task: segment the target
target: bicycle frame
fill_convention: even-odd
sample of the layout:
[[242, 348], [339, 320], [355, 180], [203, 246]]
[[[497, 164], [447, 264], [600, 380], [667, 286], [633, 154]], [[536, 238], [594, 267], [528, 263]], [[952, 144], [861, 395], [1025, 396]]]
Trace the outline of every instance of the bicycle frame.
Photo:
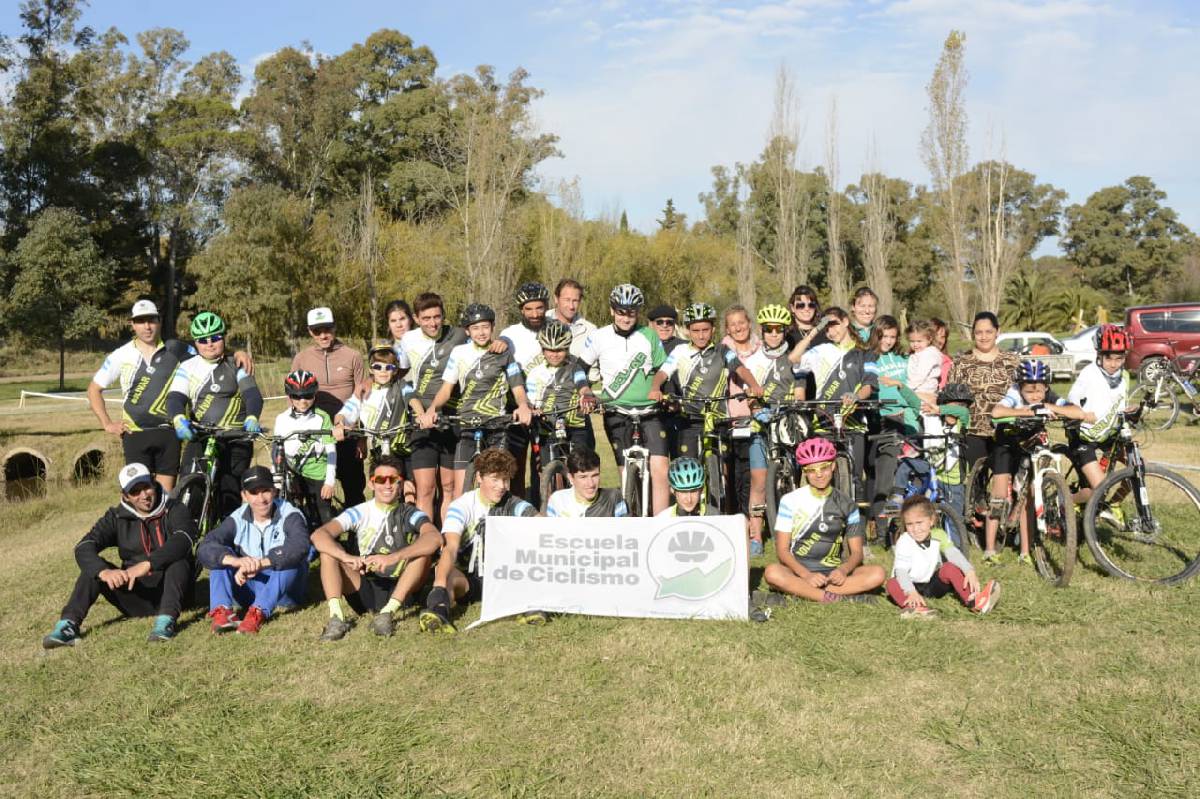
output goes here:
[[650, 451], [643, 445], [642, 418], [658, 413], [658, 409], [653, 406], [646, 408], [625, 408], [621, 406], [610, 406], [605, 409], [629, 419], [631, 427], [630, 432], [630, 446], [625, 448], [621, 452], [624, 463], [621, 469], [621, 485], [624, 493], [627, 469], [631, 463], [639, 463], [640, 475], [639, 495], [641, 498], [640, 509], [643, 516], [652, 516], [650, 469]]

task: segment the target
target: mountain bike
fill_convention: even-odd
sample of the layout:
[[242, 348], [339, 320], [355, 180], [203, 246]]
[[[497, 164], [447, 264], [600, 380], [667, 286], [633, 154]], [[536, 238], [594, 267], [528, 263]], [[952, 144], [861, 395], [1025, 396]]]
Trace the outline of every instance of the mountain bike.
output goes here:
[[499, 441], [491, 444], [491, 446], [504, 449], [508, 447], [508, 428], [515, 424], [511, 414], [505, 413], [491, 417], [483, 417], [476, 415], [455, 417], [451, 416], [440, 417], [443, 422], [457, 422], [462, 432], [471, 434], [474, 446], [474, 451], [466, 466], [462, 488], [463, 494], [476, 488], [477, 478], [475, 463], [484, 448], [484, 443], [489, 433], [502, 432]]
[[644, 436], [642, 423], [645, 418], [659, 414], [661, 409], [656, 405], [641, 407], [628, 407], [616, 405], [607, 405], [603, 407], [604, 412], [611, 412], [627, 418], [630, 424], [630, 445], [620, 451], [624, 464], [621, 480], [621, 493], [631, 516], [643, 516], [647, 517], [652, 515], [652, 502], [650, 468], [650, 453], [644, 444]]
[[[730, 400], [747, 399], [746, 394], [736, 394], [728, 397], [700, 398], [689, 398], [669, 397], [668, 401], [675, 407], [680, 407], [682, 403], [701, 408], [700, 420], [701, 428], [695, 450], [705, 471], [706, 491], [702, 499], [706, 507], [713, 507], [720, 513], [733, 513], [738, 511], [729, 498], [735, 495], [732, 484], [733, 470], [728, 468], [731, 452], [730, 438], [733, 430], [740, 427], [748, 427], [753, 421], [751, 417], [730, 418], [719, 407]], [[688, 421], [694, 422], [694, 417], [686, 417]]]
[[332, 436], [331, 430], [298, 430], [283, 436], [261, 433], [258, 438], [267, 443], [275, 486], [279, 496], [302, 511], [308, 521], [310, 529], [315, 529], [340, 513], [340, 507], [336, 507], [336, 497], [330, 501], [329, 519], [322, 514], [319, 496], [313, 494], [302, 474], [303, 467], [314, 456], [315, 446], [303, 447], [296, 459], [286, 457], [286, 442], [290, 440], [309, 442]]
[[[570, 486], [566, 461], [571, 448], [566, 415], [576, 410], [577, 405], [555, 413], [544, 413], [535, 418], [531, 425], [530, 446], [531, 474], [530, 487], [536, 486], [539, 493], [537, 503], [541, 511], [545, 512], [549, 497], [555, 492]], [[546, 464], [542, 466], [542, 451], [544, 447], [547, 452]], [[542, 435], [548, 431], [544, 441]]]
[[[1001, 499], [992, 499], [990, 488], [992, 473], [987, 459], [982, 459], [975, 464], [968, 479], [966, 505], [968, 518], [985, 520], [989, 517], [997, 520], [996, 551], [1018, 544], [1023, 516], [1029, 538], [1029, 549], [1038, 573], [1055, 587], [1067, 587], [1072, 576], [1077, 549], [1076, 512], [1071, 492], [1065, 476], [1070, 465], [1063, 448], [1051, 445], [1046, 429], [1047, 417], [1023, 417], [1012, 423], [1013, 435], [1024, 454], [1011, 477], [1009, 494]], [[972, 528], [979, 548], [986, 551], [985, 522]]]
[[[945, 441], [947, 446], [964, 437], [960, 434], [952, 433], [906, 437], [894, 431], [869, 436], [869, 441], [882, 441], [886, 443], [906, 443], [914, 449], [917, 454], [898, 458], [898, 466], [906, 461], [916, 467], [902, 494], [902, 500], [919, 495], [925, 496], [933, 503], [936, 513], [935, 526], [945, 530], [957, 547], [966, 555], [974, 542], [968, 530], [962, 514], [950, 497], [945, 486], [939, 478], [930, 455], [934, 454], [934, 448], [924, 443], [933, 440]], [[877, 531], [884, 548], [892, 547], [902, 531], [899, 504], [886, 503], [879, 517], [887, 522], [885, 529]]]
[[215, 498], [219, 451], [222, 445], [240, 441], [253, 441], [259, 434], [245, 432], [241, 427], [227, 428], [192, 421], [192, 428], [195, 433], [197, 443], [203, 442], [203, 447], [192, 463], [192, 471], [181, 476], [171, 493], [171, 497], [185, 506], [197, 527], [198, 541], [217, 525], [220, 509]]
[[807, 400], [800, 403], [811, 414], [810, 434], [825, 438], [834, 444], [836, 451], [834, 486], [856, 504], [865, 498], [858, 495], [856, 475], [863, 464], [856, 464], [849, 436], [854, 430], [847, 427], [847, 417], [859, 411], [876, 410], [882, 405], [878, 400], [858, 400], [848, 405], [840, 400]]
[[1197, 367], [1200, 362], [1200, 354], [1180, 355], [1174, 360], [1156, 359], [1143, 370], [1143, 380], [1130, 393], [1130, 402], [1145, 406], [1139, 424], [1149, 430], [1166, 430], [1173, 426], [1178, 419], [1183, 402], [1190, 403], [1190, 419], [1200, 419], [1200, 403], [1197, 399], [1200, 389], [1194, 383]]
[[774, 404], [757, 414], [756, 419], [765, 426], [768, 470], [766, 489], [766, 509], [767, 529], [773, 531], [778, 510], [779, 500], [785, 495], [796, 489], [800, 483], [795, 461], [796, 446], [807, 437], [808, 429], [802, 401], [790, 400]]
[[[1092, 492], [1084, 512], [1084, 534], [1091, 552], [1099, 565], [1111, 575], [1125, 579], [1154, 582], [1168, 585], [1182, 582], [1194, 576], [1200, 567], [1200, 492], [1182, 476], [1164, 467], [1146, 463], [1135, 435], [1139, 415], [1147, 407], [1145, 399], [1134, 412], [1120, 412], [1117, 433], [1107, 455], [1107, 475]], [[1125, 468], [1111, 470], [1116, 460], [1125, 462]]]

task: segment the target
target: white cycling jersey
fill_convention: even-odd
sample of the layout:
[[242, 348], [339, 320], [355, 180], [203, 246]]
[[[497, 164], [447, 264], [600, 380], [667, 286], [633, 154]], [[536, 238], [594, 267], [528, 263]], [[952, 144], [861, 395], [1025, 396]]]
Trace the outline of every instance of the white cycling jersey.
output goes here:
[[1107, 440], [1116, 430], [1118, 413], [1126, 407], [1128, 401], [1129, 381], [1128, 375], [1123, 369], [1118, 378], [1112, 379], [1097, 363], [1091, 363], [1080, 372], [1068, 394], [1068, 402], [1094, 414], [1096, 418], [1095, 423], [1081, 423], [1080, 435], [1083, 441], [1096, 442]]

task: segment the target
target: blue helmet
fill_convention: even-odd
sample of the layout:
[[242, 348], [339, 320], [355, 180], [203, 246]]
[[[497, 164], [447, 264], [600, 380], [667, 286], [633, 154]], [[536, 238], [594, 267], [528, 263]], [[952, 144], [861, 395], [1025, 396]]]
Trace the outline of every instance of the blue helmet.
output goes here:
[[1017, 373], [1017, 383], [1043, 383], [1048, 384], [1050, 381], [1050, 372], [1046, 364], [1036, 360], [1029, 359], [1021, 361], [1019, 365]]
[[701, 489], [705, 483], [705, 475], [703, 467], [698, 460], [688, 457], [675, 459], [670, 465], [668, 475], [669, 482], [672, 489], [686, 491]]

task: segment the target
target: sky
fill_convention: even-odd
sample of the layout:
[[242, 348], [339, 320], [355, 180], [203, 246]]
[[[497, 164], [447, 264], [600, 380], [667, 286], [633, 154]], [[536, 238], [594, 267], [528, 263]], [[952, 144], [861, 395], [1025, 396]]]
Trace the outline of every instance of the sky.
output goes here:
[[[1070, 202], [1083, 202], [1091, 192], [1138, 174], [1151, 176], [1188, 227], [1200, 231], [1200, 4], [1165, 0], [970, 0], [788, 0], [717, 2], [706, 0], [548, 0], [544, 2], [347, 0], [334, 3], [309, 0], [183, 3], [142, 0], [95, 0], [83, 20], [100, 31], [114, 25], [128, 35], [163, 25], [182, 29], [192, 42], [191, 58], [219, 49], [230, 51], [250, 77], [255, 63], [281, 47], [308, 42], [320, 53], [338, 54], [381, 27], [396, 28], [433, 50], [443, 77], [489, 63], [502, 75], [519, 66], [530, 72], [529, 84], [546, 92], [534, 108], [541, 129], [558, 135], [563, 156], [541, 165], [542, 188], [552, 194], [560, 181], [578, 178], [587, 216], [627, 214], [632, 226], [651, 231], [668, 197], [693, 221], [703, 216], [698, 194], [711, 189], [711, 166], [753, 161], [763, 149], [772, 112], [775, 75], [783, 65], [794, 75], [803, 134], [799, 164], [806, 170], [823, 163], [831, 108], [836, 107], [840, 183], [854, 183], [872, 161], [885, 174], [928, 184], [918, 145], [928, 117], [925, 87], [950, 29], [966, 31], [970, 160], [1001, 157], [1070, 193]], [[8, 34], [18, 31], [16, 2], [0, 19]]]

